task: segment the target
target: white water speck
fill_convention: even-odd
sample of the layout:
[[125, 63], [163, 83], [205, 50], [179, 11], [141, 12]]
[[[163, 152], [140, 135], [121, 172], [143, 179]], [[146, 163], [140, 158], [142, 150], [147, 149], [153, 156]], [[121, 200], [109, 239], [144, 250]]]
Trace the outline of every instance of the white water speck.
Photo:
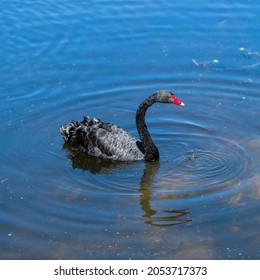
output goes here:
[[6, 178], [2, 180], [1, 181], [2, 184], [9, 179], [7, 178]]

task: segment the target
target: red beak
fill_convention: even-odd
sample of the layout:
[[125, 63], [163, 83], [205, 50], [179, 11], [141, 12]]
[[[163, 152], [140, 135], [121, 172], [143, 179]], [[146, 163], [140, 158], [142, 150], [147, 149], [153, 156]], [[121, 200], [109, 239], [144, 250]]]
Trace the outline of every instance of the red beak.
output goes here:
[[173, 103], [179, 106], [184, 106], [185, 104], [181, 101], [174, 95], [171, 95], [172, 99], [173, 99]]

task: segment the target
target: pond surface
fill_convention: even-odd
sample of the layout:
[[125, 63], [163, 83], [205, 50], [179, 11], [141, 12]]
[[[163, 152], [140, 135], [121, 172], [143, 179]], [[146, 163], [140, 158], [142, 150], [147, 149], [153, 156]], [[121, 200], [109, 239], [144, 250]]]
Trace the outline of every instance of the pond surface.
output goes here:
[[[258, 1], [190, 1], [159, 1], [152, 0], [130, 1], [104, 1], [32, 0], [16, 1], [0, 1], [1, 46], [0, 51], [1, 100], [0, 104], [1, 130], [0, 215], [0, 259], [260, 259], [260, 93], [260, 32], [259, 28], [260, 6]], [[59, 131], [59, 126], [72, 120], [82, 120], [83, 116], [95, 117], [118, 125], [138, 137], [135, 125], [135, 109], [146, 97], [160, 89], [172, 89], [185, 104], [184, 108], [166, 104], [156, 104], [148, 110], [146, 118], [148, 127], [161, 155], [160, 161], [149, 163], [142, 161], [128, 163], [97, 159], [80, 153], [65, 145]]]

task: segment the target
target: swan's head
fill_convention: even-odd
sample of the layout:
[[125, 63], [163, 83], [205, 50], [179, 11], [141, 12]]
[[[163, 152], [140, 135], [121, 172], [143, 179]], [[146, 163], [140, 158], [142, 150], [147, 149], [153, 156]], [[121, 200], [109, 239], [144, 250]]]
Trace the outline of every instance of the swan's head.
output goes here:
[[172, 103], [179, 106], [184, 106], [185, 104], [177, 98], [173, 92], [169, 90], [160, 90], [155, 94], [157, 101], [157, 102], [166, 103]]

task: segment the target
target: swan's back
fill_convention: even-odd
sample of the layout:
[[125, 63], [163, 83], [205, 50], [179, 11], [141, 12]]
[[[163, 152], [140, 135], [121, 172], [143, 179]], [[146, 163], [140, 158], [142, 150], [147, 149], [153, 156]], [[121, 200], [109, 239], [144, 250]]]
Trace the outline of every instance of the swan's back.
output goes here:
[[117, 160], [127, 161], [138, 160], [144, 159], [144, 150], [141, 142], [121, 128], [115, 125], [110, 123], [106, 123], [96, 118], [92, 119], [88, 117], [84, 117], [84, 120], [81, 122], [76, 121], [72, 121], [66, 125], [61, 126], [60, 130], [63, 136], [65, 142], [90, 155], [105, 158]]

